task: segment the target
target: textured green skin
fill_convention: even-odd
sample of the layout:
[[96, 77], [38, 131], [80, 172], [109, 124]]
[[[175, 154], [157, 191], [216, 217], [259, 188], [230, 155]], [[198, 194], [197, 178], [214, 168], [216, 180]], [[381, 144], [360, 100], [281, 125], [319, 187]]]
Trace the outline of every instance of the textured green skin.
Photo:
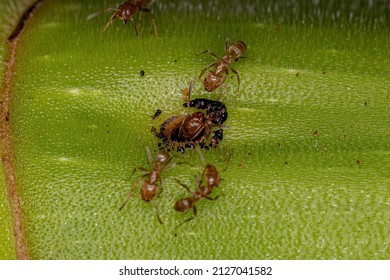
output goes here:
[[[371, 8], [357, 6], [350, 21], [347, 8], [318, 6], [303, 2], [294, 9], [282, 0], [277, 10], [269, 3], [251, 5], [241, 0], [242, 10], [228, 1], [219, 7], [200, 1], [204, 5], [189, 12], [190, 3], [168, 8], [164, 0], [154, 6], [157, 25], [162, 40], [153, 35], [149, 18], [145, 14], [138, 41], [130, 24], [125, 30], [118, 20], [103, 33], [99, 32], [109, 18], [107, 13], [89, 21], [84, 20], [91, 13], [105, 7], [95, 1], [69, 1], [49, 1], [37, 11], [20, 39], [11, 112], [11, 123], [17, 181], [21, 196], [29, 255], [35, 259], [388, 259], [390, 255], [390, 171], [389, 60], [389, 12], [378, 4]], [[234, 40], [244, 40], [248, 45], [247, 57], [233, 64], [241, 78], [241, 96], [237, 95], [235, 75], [230, 78], [223, 100], [229, 112], [225, 137], [218, 149], [204, 153], [207, 161], [223, 170], [230, 152], [232, 157], [220, 187], [215, 193], [221, 195], [216, 201], [200, 201], [196, 219], [178, 228], [176, 238], [170, 231], [176, 224], [190, 217], [191, 213], [177, 213], [172, 209], [175, 201], [189, 194], [172, 180], [177, 178], [191, 187], [195, 186], [195, 174], [201, 172], [202, 164], [195, 153], [187, 152], [178, 161], [192, 162], [195, 166], [181, 165], [165, 173], [164, 192], [155, 200], [165, 224], [159, 225], [153, 208], [136, 195], [122, 211], [117, 211], [136, 177], [126, 181], [135, 166], [147, 167], [145, 145], [155, 150], [158, 143], [149, 130], [170, 116], [184, 113], [180, 92], [213, 58], [207, 55], [196, 57], [195, 53], [209, 48], [222, 57], [226, 34]], [[193, 97], [208, 97], [197, 83]], [[151, 117], [158, 108], [164, 113], [154, 122]], [[146, 76], [138, 75], [143, 69]]]

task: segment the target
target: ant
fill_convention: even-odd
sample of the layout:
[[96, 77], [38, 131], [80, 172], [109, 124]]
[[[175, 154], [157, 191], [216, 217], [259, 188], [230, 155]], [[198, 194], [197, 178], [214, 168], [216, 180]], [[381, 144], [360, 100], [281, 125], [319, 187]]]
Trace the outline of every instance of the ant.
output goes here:
[[[152, 130], [156, 137], [161, 139], [166, 146], [176, 146], [179, 153], [184, 153], [184, 147], [192, 149], [197, 145], [208, 150], [209, 147], [215, 148], [222, 139], [223, 137], [222, 129], [215, 131], [211, 129], [217, 126], [221, 127], [228, 117], [226, 106], [222, 102], [207, 99], [203, 99], [188, 100], [187, 102], [183, 104], [184, 107], [188, 107], [188, 114], [183, 114], [169, 118], [161, 125], [158, 133], [155, 127]], [[198, 111], [199, 112], [190, 113], [190, 107], [206, 110], [206, 113]], [[204, 143], [208, 140], [211, 133], [215, 134], [211, 138], [208, 146]], [[191, 82], [189, 90], [188, 98], [193, 85], [193, 82]]]
[[[212, 193], [213, 189], [219, 187], [221, 180], [219, 173], [217, 169], [214, 165], [207, 163], [200, 177], [198, 173], [196, 176], [196, 187], [195, 191], [191, 191], [187, 186], [176, 179], [175, 180], [177, 183], [189, 192], [191, 196], [183, 198], [177, 201], [174, 206], [175, 211], [181, 212], [185, 212], [191, 209], [193, 210], [193, 216], [187, 219], [175, 226], [172, 232], [175, 232], [177, 228], [187, 222], [191, 221], [196, 217], [197, 213], [196, 203], [202, 199], [214, 200], [218, 198], [218, 196], [213, 198], [208, 196]], [[226, 171], [232, 154], [230, 154], [225, 168], [222, 172]], [[199, 148], [197, 148], [197, 152], [198, 152], [203, 162], [204, 162], [204, 159]]]
[[[153, 160], [149, 147], [147, 145], [146, 150], [148, 159], [148, 163], [152, 165], [150, 170], [140, 167], [135, 167], [129, 179], [131, 178], [134, 173], [138, 170], [146, 172], [136, 180], [132, 188], [133, 191], [139, 184], [142, 179], [145, 178], [142, 182], [140, 191], [141, 197], [145, 202], [150, 202], [152, 206], [156, 209], [156, 214], [159, 222], [162, 223], [157, 207], [151, 202], [158, 191], [159, 195], [163, 188], [163, 181], [161, 177], [162, 172], [166, 171], [176, 166], [178, 163], [170, 163], [172, 158], [167, 152], [163, 151], [158, 151], [155, 156], [155, 159]], [[131, 191], [127, 197], [123, 204], [120, 206], [119, 210], [122, 210], [129, 200], [133, 195]], [[157, 183], [160, 183], [160, 188], [158, 187]]]
[[223, 94], [225, 86], [224, 83], [228, 75], [229, 70], [233, 72], [236, 75], [238, 84], [238, 94], [240, 94], [240, 78], [238, 72], [231, 67], [231, 64], [235, 61], [239, 60], [243, 56], [247, 49], [247, 45], [242, 41], [238, 41], [232, 44], [231, 44], [229, 36], [228, 38], [227, 36], [225, 44], [225, 55], [221, 58], [211, 51], [207, 50], [199, 53], [198, 55], [202, 54], [207, 53], [217, 60], [216, 62], [210, 64], [203, 68], [199, 76], [199, 80], [206, 70], [212, 67], [214, 68], [208, 71], [204, 79], [203, 83], [204, 89], [208, 92], [212, 92], [220, 86], [222, 85], [222, 90], [220, 94], [217, 99]]
[[[154, 17], [150, 9], [146, 7], [152, 4], [156, 0], [128, 0], [121, 3], [118, 8], [108, 8], [103, 11], [115, 11], [115, 13], [111, 16], [109, 20], [101, 32], [105, 32], [107, 29], [117, 18], [123, 21], [125, 26], [129, 20], [133, 23], [133, 25], [137, 38], [139, 38], [139, 34], [134, 18], [133, 18], [138, 9], [140, 13], [139, 12], [138, 24], [140, 25], [142, 17], [142, 12], [148, 12], [150, 16], [156, 37], [160, 37], [157, 31], [156, 23], [155, 22]], [[96, 12], [88, 16], [86, 20], [89, 20], [96, 16], [100, 14], [100, 12]]]

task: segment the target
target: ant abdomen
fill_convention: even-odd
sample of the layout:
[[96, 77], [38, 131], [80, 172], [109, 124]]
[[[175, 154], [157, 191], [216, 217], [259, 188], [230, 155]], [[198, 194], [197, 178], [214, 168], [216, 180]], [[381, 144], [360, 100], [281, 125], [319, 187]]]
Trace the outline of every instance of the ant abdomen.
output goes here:
[[184, 198], [177, 201], [174, 206], [174, 209], [179, 212], [183, 212], [188, 211], [188, 210], [193, 208], [194, 206], [194, 202], [192, 198]]

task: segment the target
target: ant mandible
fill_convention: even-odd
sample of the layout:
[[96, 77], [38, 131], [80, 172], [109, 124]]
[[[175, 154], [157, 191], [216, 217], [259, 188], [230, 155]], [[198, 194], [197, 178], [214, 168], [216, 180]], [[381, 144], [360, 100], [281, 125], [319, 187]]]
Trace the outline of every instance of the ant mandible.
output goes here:
[[[183, 198], [177, 201], [174, 206], [175, 211], [181, 212], [185, 212], [191, 209], [193, 210], [193, 216], [187, 219], [175, 226], [172, 232], [175, 232], [178, 227], [192, 220], [196, 217], [197, 213], [196, 203], [200, 200], [206, 198], [204, 199], [214, 200], [218, 198], [218, 195], [214, 198], [208, 196], [212, 193], [213, 189], [219, 187], [221, 180], [218, 170], [215, 166], [207, 163], [205, 167], [201, 176], [196, 175], [196, 187], [195, 191], [191, 191], [186, 185], [175, 179], [177, 183], [189, 192], [191, 196]], [[229, 156], [226, 167], [223, 171], [226, 171], [231, 157], [230, 153]], [[199, 148], [197, 150], [203, 162], [204, 159]]]
[[[176, 166], [177, 163], [170, 163], [172, 158], [167, 152], [163, 151], [157, 151], [154, 161], [149, 148], [147, 145], [146, 150], [148, 159], [148, 163], [152, 165], [150, 170], [140, 167], [135, 167], [130, 177], [138, 170], [146, 172], [136, 180], [132, 188], [133, 191], [139, 184], [142, 179], [145, 178], [142, 182], [140, 191], [141, 197], [145, 202], [150, 202], [152, 206], [156, 209], [156, 214], [159, 222], [162, 223], [157, 207], [151, 202], [158, 191], [161, 193], [163, 186], [163, 181], [161, 176], [162, 172], [166, 171]], [[126, 198], [123, 204], [120, 206], [119, 210], [122, 210], [129, 200], [133, 195], [131, 191]], [[160, 183], [160, 188], [158, 187], [157, 183]]]
[[[156, 0], [128, 0], [121, 3], [118, 8], [108, 8], [103, 11], [115, 11], [115, 13], [111, 16], [109, 20], [103, 29], [102, 32], [106, 31], [107, 29], [117, 18], [123, 21], [125, 26], [129, 20], [133, 23], [133, 25], [137, 38], [139, 38], [139, 34], [134, 18], [133, 18], [138, 9], [140, 11], [139, 15], [138, 24], [142, 23], [141, 22], [142, 16], [142, 12], [148, 12], [150, 16], [156, 37], [160, 37], [157, 31], [156, 23], [155, 22], [154, 17], [151, 11], [147, 6], [151, 5]], [[87, 20], [91, 19], [101, 13], [99, 11], [88, 16]]]
[[210, 64], [203, 68], [199, 76], [200, 80], [205, 71], [213, 66], [213, 69], [208, 71], [208, 72], [205, 76], [203, 83], [204, 89], [209, 92], [212, 92], [223, 84], [222, 90], [218, 98], [223, 94], [225, 85], [223, 85], [228, 75], [229, 70], [233, 72], [236, 75], [238, 84], [238, 94], [240, 94], [240, 78], [238, 72], [231, 67], [231, 64], [235, 61], [239, 60], [243, 56], [247, 49], [247, 45], [242, 41], [237, 41], [231, 45], [229, 36], [228, 38], [227, 36], [225, 44], [225, 54], [221, 59], [213, 52], [209, 50], [202, 51], [198, 55], [202, 54], [207, 53], [217, 60], [216, 62]]

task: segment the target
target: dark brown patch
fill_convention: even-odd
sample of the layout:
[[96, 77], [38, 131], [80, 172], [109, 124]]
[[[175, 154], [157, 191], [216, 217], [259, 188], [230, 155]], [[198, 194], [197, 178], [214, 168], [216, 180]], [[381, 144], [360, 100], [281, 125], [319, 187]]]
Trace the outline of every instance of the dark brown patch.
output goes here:
[[23, 30], [27, 21], [31, 17], [33, 13], [39, 6], [43, 0], [38, 0], [32, 4], [23, 14], [16, 27], [10, 36], [8, 37], [7, 42], [8, 44], [15, 40]]

